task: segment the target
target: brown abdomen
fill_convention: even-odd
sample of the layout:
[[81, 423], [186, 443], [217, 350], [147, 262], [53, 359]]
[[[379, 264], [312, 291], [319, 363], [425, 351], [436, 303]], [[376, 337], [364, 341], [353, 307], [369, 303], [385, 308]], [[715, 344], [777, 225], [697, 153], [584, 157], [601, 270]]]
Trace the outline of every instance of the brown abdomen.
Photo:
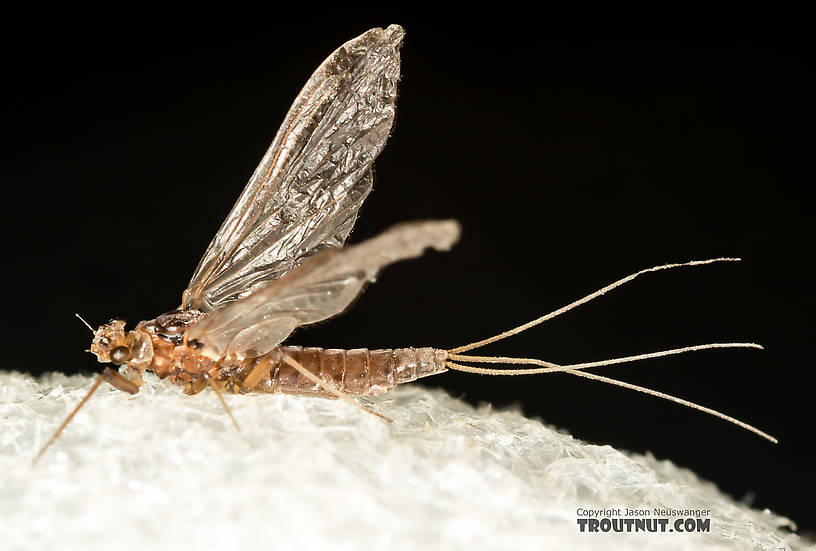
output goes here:
[[333, 397], [292, 367], [282, 362], [279, 354], [288, 355], [323, 380], [346, 394], [375, 396], [389, 391], [399, 384], [446, 371], [445, 363], [447, 356], [446, 351], [429, 348], [409, 348], [378, 350], [358, 349], [346, 350], [291, 346], [281, 346], [263, 357], [247, 360], [241, 371], [245, 379], [257, 367], [265, 374], [258, 384], [245, 391], [307, 395], [326, 397]]

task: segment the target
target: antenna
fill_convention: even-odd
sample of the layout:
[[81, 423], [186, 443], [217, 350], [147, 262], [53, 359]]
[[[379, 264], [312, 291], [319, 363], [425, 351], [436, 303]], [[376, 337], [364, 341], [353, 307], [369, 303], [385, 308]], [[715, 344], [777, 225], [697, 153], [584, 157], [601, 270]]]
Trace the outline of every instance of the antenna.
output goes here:
[[92, 326], [77, 313], [75, 313], [75, 315], [78, 319], [90, 329], [92, 333], [96, 334], [96, 330], [94, 330]]

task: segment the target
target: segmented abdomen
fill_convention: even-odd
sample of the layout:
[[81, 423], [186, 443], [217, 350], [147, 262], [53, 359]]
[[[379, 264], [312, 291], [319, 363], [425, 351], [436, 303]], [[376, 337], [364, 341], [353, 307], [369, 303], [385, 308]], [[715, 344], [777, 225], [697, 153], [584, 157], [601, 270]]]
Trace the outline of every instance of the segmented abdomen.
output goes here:
[[333, 396], [299, 373], [296, 369], [281, 361], [280, 354], [288, 355], [310, 371], [346, 394], [375, 396], [389, 391], [399, 384], [446, 371], [447, 352], [431, 348], [408, 348], [377, 350], [359, 349], [343, 350], [293, 346], [281, 346], [264, 356], [247, 360], [236, 375], [239, 380], [246, 379], [256, 367], [265, 375], [258, 383], [245, 391], [283, 393], [329, 397]]

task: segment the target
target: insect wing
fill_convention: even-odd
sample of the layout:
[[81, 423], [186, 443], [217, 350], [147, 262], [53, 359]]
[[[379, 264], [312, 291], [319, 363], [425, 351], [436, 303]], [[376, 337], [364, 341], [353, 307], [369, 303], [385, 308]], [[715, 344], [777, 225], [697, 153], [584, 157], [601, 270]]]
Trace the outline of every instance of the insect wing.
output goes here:
[[188, 330], [187, 338], [204, 344], [203, 353], [215, 359], [225, 356], [256, 357], [267, 353], [284, 340], [295, 327], [327, 319], [343, 312], [383, 267], [397, 261], [420, 256], [427, 247], [447, 251], [458, 239], [460, 228], [458, 222], [451, 220], [423, 221], [400, 224], [367, 241], [339, 250], [325, 250], [313, 256], [281, 278], [256, 292], [207, 315]]
[[394, 119], [397, 83], [400, 69], [399, 50], [403, 35], [402, 27], [392, 25], [385, 29], [373, 29], [341, 46], [320, 65], [297, 97], [275, 138], [241, 195], [202, 257], [182, 298], [182, 308], [209, 311], [253, 293], [296, 266], [303, 257], [323, 249], [341, 247], [353, 226], [359, 209], [373, 186], [372, 165], [387, 140]]

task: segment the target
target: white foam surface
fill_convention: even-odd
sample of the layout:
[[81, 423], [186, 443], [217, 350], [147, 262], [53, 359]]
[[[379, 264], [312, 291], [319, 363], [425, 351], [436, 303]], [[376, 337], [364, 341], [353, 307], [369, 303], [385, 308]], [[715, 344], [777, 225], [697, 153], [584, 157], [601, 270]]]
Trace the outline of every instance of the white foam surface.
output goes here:
[[[472, 407], [443, 393], [411, 384], [370, 402], [373, 408], [395, 420], [391, 425], [339, 401], [276, 395], [225, 396], [242, 429], [236, 432], [211, 390], [189, 398], [177, 388], [148, 375], [139, 395], [129, 396], [104, 385], [35, 466], [30, 463], [39, 448], [90, 387], [93, 378], [52, 374], [39, 379], [17, 373], [0, 372], [0, 518], [1, 549], [243, 549], [515, 549], [801, 549], [810, 547], [787, 530], [791, 522], [768, 511], [752, 510], [720, 493], [714, 485], [667, 461], [623, 453], [608, 446], [589, 445], [515, 412]], [[710, 509], [711, 533], [580, 533], [577, 509], [614, 508]]]

